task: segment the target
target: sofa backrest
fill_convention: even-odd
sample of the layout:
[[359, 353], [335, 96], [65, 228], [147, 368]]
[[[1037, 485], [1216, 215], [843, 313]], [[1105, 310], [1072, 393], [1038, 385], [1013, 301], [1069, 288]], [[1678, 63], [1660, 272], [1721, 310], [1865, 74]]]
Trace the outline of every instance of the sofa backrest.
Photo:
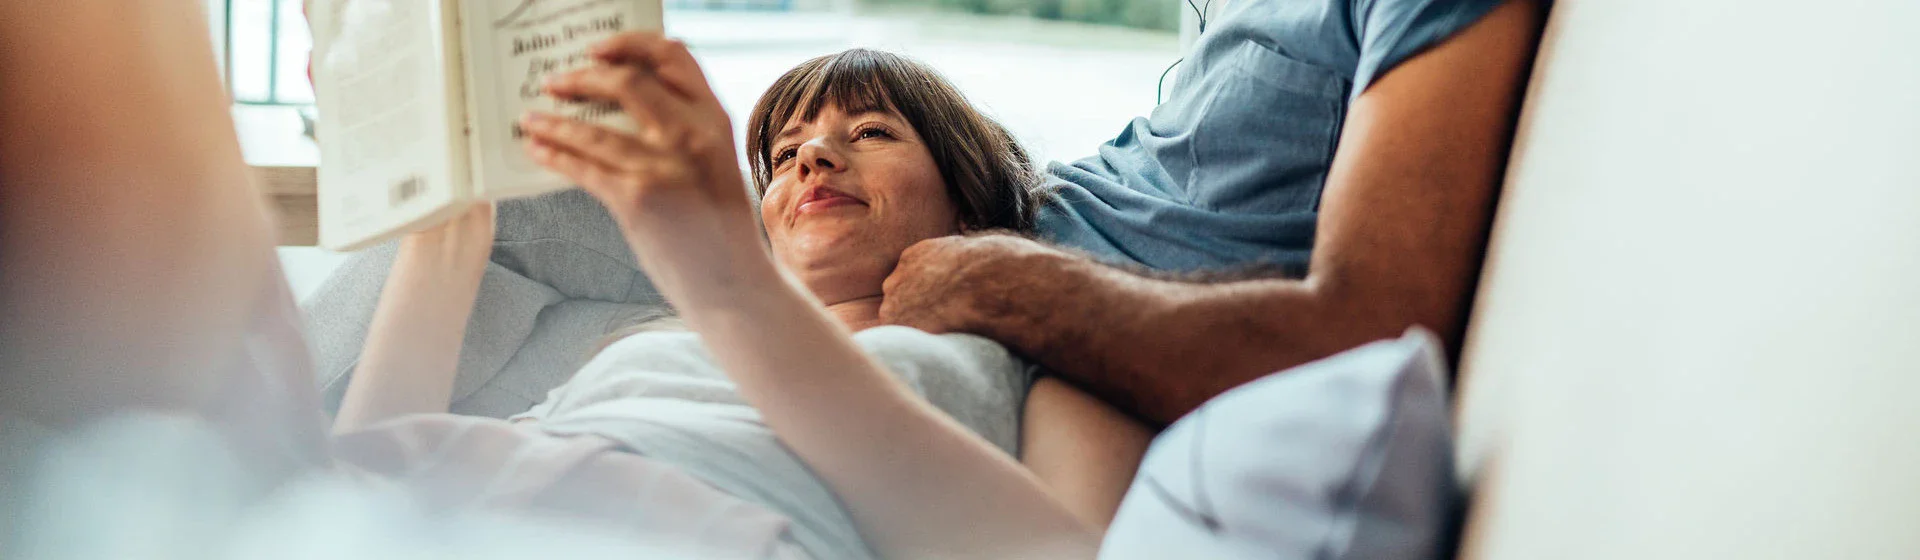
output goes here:
[[1561, 0], [1550, 17], [1516, 141], [1461, 365], [1460, 455], [1477, 497], [1466, 541], [1466, 557], [1483, 559], [1604, 558], [1920, 558], [1920, 387], [1920, 31], [1920, 3], [1913, 0]]

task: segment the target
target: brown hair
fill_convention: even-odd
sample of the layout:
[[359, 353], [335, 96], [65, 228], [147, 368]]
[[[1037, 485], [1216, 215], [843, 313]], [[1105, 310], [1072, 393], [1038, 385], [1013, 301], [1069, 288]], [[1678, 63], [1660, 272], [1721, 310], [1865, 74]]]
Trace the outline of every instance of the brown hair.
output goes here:
[[846, 112], [891, 111], [904, 118], [927, 145], [959, 213], [961, 223], [971, 230], [1004, 229], [1027, 233], [1034, 229], [1041, 182], [1029, 155], [1003, 126], [976, 110], [957, 89], [931, 68], [904, 56], [865, 49], [852, 49], [806, 61], [778, 78], [755, 105], [747, 129], [747, 150], [756, 195], [763, 196], [773, 176], [771, 145], [780, 128], [797, 114], [802, 121], [812, 121], [828, 103]]

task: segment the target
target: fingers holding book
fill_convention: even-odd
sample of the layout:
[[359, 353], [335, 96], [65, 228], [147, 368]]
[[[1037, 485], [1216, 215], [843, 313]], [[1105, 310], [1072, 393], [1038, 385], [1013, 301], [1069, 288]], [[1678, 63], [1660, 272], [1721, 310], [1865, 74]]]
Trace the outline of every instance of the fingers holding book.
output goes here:
[[641, 134], [654, 133], [664, 137], [666, 129], [690, 123], [673, 122], [674, 118], [692, 110], [692, 106], [682, 96], [665, 86], [650, 67], [636, 62], [591, 67], [556, 75], [547, 80], [545, 88], [548, 95], [561, 99], [613, 103], [618, 105], [635, 120]]
[[623, 148], [630, 153], [635, 143], [640, 150], [655, 155], [679, 153], [733, 159], [730, 120], [709, 87], [699, 67], [683, 43], [647, 31], [620, 34], [593, 46], [591, 53], [601, 64], [552, 76], [545, 85], [546, 93], [557, 98], [619, 104], [635, 121], [636, 131], [628, 138], [619, 138], [622, 133], [601, 127], [588, 128], [549, 126], [549, 132], [579, 132], [575, 138], [550, 134], [535, 138], [579, 149], [590, 156], [602, 153], [589, 144], [572, 145], [584, 141], [610, 149]]
[[682, 215], [686, 212], [737, 212], [750, 216], [742, 175], [736, 162], [731, 123], [684, 44], [652, 33], [625, 33], [595, 46], [591, 53], [600, 64], [554, 76], [546, 85], [547, 93], [557, 98], [619, 104], [633, 119], [635, 127], [631, 132], [590, 122], [541, 113], [528, 113], [521, 120], [529, 156], [537, 163], [577, 182], [601, 199], [623, 224], [640, 222], [641, 214]]
[[629, 32], [615, 36], [591, 46], [589, 54], [601, 64], [552, 76], [545, 85], [548, 94], [563, 99], [591, 100], [616, 103], [633, 115], [644, 128], [649, 122], [660, 123], [659, 115], [695, 111], [725, 119], [725, 114], [699, 66], [683, 42], [650, 32]]
[[588, 52], [597, 60], [606, 64], [638, 63], [652, 69], [663, 83], [688, 100], [718, 106], [718, 99], [709, 86], [701, 69], [684, 42], [651, 32], [631, 32], [617, 35], [594, 45]]
[[616, 216], [624, 222], [629, 205], [615, 203], [631, 201], [647, 190], [691, 186], [698, 181], [698, 175], [683, 165], [675, 165], [687, 158], [668, 152], [651, 149], [627, 133], [594, 124], [552, 115], [531, 113], [522, 119], [522, 128], [528, 133], [527, 152], [534, 162], [572, 180], [607, 203]]
[[702, 190], [709, 180], [699, 163], [704, 157], [692, 150], [643, 142], [629, 133], [574, 119], [539, 113], [531, 113], [522, 118], [522, 127], [528, 135], [527, 152], [536, 163], [571, 179], [607, 204], [616, 217], [626, 223], [631, 213], [644, 210], [642, 199], [659, 191]]
[[597, 124], [533, 111], [522, 118], [521, 127], [534, 142], [531, 147], [558, 149], [616, 170], [631, 171], [650, 154], [645, 145], [632, 135]]

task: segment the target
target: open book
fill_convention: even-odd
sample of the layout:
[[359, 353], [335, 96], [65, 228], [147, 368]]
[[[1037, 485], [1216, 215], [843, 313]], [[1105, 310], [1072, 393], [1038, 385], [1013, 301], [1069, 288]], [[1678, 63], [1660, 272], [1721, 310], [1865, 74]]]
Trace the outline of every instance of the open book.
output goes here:
[[322, 155], [317, 177], [320, 246], [337, 251], [353, 250], [448, 220], [476, 201], [531, 195], [567, 187], [568, 181], [535, 165], [523, 152], [517, 120], [526, 110], [540, 110], [630, 130], [632, 122], [615, 108], [600, 104], [556, 102], [540, 93], [541, 80], [548, 75], [593, 63], [585, 51], [590, 44], [623, 31], [662, 29], [661, 0], [311, 0], [309, 12], [315, 40], [313, 74], [319, 107], [316, 131]]

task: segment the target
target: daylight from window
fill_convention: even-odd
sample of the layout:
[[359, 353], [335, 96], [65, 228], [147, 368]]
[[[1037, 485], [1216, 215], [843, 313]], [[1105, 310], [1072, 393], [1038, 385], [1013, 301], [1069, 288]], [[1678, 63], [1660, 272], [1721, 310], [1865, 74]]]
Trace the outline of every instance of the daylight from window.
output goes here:
[[[1090, 155], [1130, 119], [1151, 111], [1164, 72], [1178, 59], [1181, 10], [1191, 9], [1177, 0], [676, 0], [666, 3], [667, 33], [688, 40], [740, 129], [755, 98], [781, 73], [808, 58], [853, 47], [884, 49], [918, 58], [941, 70], [974, 101], [1011, 128], [1040, 160], [1068, 160]], [[217, 44], [226, 44], [230, 87], [250, 157], [258, 163], [301, 163], [318, 157], [297, 141], [298, 111], [315, 99], [304, 68], [311, 43], [298, 0], [209, 0]]]

